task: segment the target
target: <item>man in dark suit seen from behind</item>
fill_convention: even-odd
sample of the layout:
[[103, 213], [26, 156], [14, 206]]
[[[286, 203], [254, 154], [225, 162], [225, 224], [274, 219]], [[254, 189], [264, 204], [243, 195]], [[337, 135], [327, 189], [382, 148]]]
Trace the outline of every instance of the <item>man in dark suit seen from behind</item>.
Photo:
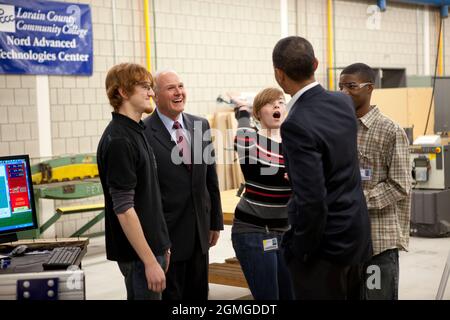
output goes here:
[[172, 245], [171, 250], [171, 262], [166, 277], [167, 286], [162, 296], [163, 300], [206, 300], [208, 296], [208, 249], [216, 244], [223, 226], [223, 219], [220, 200], [220, 194], [209, 125], [207, 120], [184, 112], [186, 100], [186, 89], [178, 74], [174, 71], [167, 70], [155, 73], [155, 100], [157, 107], [156, 111], [144, 121], [146, 127], [145, 134], [154, 151], [158, 168], [158, 174], [162, 197], [163, 209]]
[[292, 98], [288, 105], [289, 112], [281, 128], [281, 136], [285, 145], [284, 152], [289, 179], [294, 191], [288, 207], [288, 213], [291, 229], [285, 234], [282, 245], [293, 282], [296, 299], [361, 299], [362, 264], [369, 259], [372, 253], [369, 218], [362, 188], [358, 162], [357, 139], [357, 122], [352, 101], [342, 93], [327, 91], [316, 82], [314, 74], [318, 65], [312, 45], [304, 38], [295, 36], [282, 39], [277, 43], [273, 51], [273, 62], [275, 77], [278, 83]]

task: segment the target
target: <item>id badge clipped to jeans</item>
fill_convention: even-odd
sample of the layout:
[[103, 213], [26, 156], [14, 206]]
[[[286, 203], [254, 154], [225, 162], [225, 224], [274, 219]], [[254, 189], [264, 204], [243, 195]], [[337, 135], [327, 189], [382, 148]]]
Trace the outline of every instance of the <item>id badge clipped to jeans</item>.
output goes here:
[[268, 239], [264, 239], [263, 242], [263, 247], [265, 252], [267, 251], [278, 250], [278, 241], [276, 237], [274, 238]]

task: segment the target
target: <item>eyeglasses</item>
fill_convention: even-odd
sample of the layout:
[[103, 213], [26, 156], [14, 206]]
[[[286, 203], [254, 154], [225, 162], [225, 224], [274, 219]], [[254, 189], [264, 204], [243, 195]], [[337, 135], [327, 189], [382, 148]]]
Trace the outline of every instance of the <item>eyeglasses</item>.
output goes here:
[[149, 82], [137, 82], [136, 85], [138, 85], [143, 89], [148, 91], [148, 92], [153, 90], [152, 84]]
[[342, 91], [344, 87], [349, 90], [355, 90], [360, 89], [368, 85], [372, 85], [374, 83], [370, 82], [362, 83], [359, 84], [354, 82], [349, 82], [351, 83], [339, 83], [339, 89]]

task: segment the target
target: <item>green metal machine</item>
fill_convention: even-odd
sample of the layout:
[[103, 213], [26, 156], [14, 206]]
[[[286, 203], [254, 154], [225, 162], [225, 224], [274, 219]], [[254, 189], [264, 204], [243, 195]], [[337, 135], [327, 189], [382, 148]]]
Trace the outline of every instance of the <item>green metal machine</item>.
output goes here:
[[[98, 171], [95, 154], [80, 154], [78, 155], [60, 157], [40, 162], [31, 166], [31, 170], [34, 187], [34, 193], [39, 220], [40, 210], [39, 199], [65, 200], [82, 199], [96, 196], [103, 195], [102, 187], [98, 175]], [[47, 221], [37, 230], [21, 232], [17, 235], [21, 239], [37, 238], [64, 214], [71, 214], [92, 211], [102, 210], [99, 214], [71, 236], [80, 236], [92, 226], [103, 219], [104, 213], [102, 204], [90, 205], [58, 208], [52, 217]]]

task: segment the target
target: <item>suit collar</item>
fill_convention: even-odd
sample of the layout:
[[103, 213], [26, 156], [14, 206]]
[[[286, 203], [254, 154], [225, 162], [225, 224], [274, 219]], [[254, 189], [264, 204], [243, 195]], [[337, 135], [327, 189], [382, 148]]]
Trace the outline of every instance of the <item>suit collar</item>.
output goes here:
[[[169, 132], [172, 130], [174, 122], [176, 122], [174, 120], [161, 113], [157, 107], [156, 110], [156, 111], [159, 117]], [[176, 120], [177, 121], [181, 124], [182, 128], [186, 129], [186, 126], [184, 122], [184, 118], [183, 113], [181, 113]]]
[[154, 133], [158, 133], [153, 135], [157, 141], [158, 140], [164, 147], [166, 147], [170, 152], [175, 145], [175, 142], [173, 142], [170, 135], [163, 122], [156, 111], [149, 118], [148, 123], [151, 129]]
[[194, 127], [193, 120], [192, 118], [187, 115], [188, 114], [183, 113], [182, 115], [183, 115], [184, 128], [190, 132], [191, 134], [192, 135]]
[[301, 96], [309, 90], [319, 85], [320, 84], [316, 81], [313, 82], [307, 85], [295, 93], [292, 97], [287, 106], [287, 110], [289, 111], [290, 109], [296, 102]]
[[[169, 132], [165, 126], [158, 113], [154, 112], [150, 117], [148, 117], [146, 122], [151, 130], [153, 131], [153, 138], [163, 145], [168, 151], [172, 152], [172, 149], [177, 146], [173, 140], [172, 140]], [[189, 131], [191, 140], [191, 156], [193, 162], [194, 152], [194, 131], [192, 118], [188, 115], [183, 113], [183, 119], [185, 126], [185, 130]], [[193, 172], [196, 166], [192, 164], [192, 170]]]
[[303, 93], [299, 98], [297, 101], [307, 99], [316, 94], [324, 92], [326, 90], [319, 84], [316, 85]]

